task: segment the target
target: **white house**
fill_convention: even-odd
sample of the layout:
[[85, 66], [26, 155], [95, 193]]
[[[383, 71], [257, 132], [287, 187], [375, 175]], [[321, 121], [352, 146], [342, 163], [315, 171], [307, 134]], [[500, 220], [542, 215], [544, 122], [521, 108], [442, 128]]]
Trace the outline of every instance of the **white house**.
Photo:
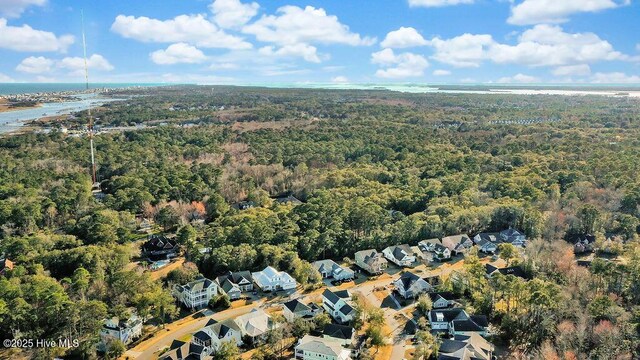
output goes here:
[[477, 316], [469, 316], [463, 308], [454, 308], [452, 309], [436, 309], [429, 311], [428, 318], [432, 330], [447, 330], [450, 335], [468, 335], [471, 333], [477, 333], [483, 336], [487, 335], [488, 322], [486, 316], [481, 315]]
[[455, 296], [450, 292], [433, 292], [428, 294], [432, 302], [432, 308], [435, 309], [450, 308], [455, 302]]
[[239, 328], [242, 335], [250, 338], [254, 341], [263, 339], [267, 332], [274, 329], [278, 326], [264, 310], [260, 309], [253, 309], [252, 311], [244, 315], [235, 318], [234, 321]]
[[500, 232], [499, 235], [500, 241], [504, 243], [509, 243], [515, 246], [520, 247], [526, 247], [527, 240], [525, 235], [519, 231], [515, 229], [510, 228]]
[[217, 278], [217, 282], [229, 297], [232, 301], [233, 300], [240, 298], [243, 292], [253, 291], [253, 285], [251, 273], [248, 271], [242, 271], [240, 272], [230, 272], [226, 275], [220, 276]]
[[223, 342], [233, 342], [238, 346], [242, 345], [242, 335], [239, 326], [235, 323], [234, 319], [229, 319], [219, 323], [211, 318], [204, 328], [193, 334], [191, 342], [204, 348], [204, 353], [208, 355], [216, 351]]
[[458, 234], [460, 235], [455, 235], [444, 237], [442, 239], [442, 245], [446, 247], [450, 250], [452, 254], [465, 254], [474, 244], [472, 240], [465, 234]]
[[221, 293], [217, 283], [206, 278], [201, 278], [184, 285], [176, 285], [173, 290], [173, 294], [176, 298], [179, 301], [186, 307], [192, 309], [199, 308], [207, 306], [211, 298]]
[[295, 359], [302, 360], [347, 360], [351, 359], [350, 354], [350, 350], [343, 347], [342, 346], [339, 340], [317, 337], [309, 335], [305, 335], [298, 343], [295, 347]]
[[295, 280], [287, 273], [283, 271], [279, 271], [269, 265], [263, 271], [251, 273], [255, 283], [261, 290], [266, 291], [290, 290], [296, 288], [297, 284]]
[[398, 279], [393, 282], [395, 288], [402, 297], [406, 299], [415, 298], [419, 295], [428, 291], [431, 289], [431, 285], [426, 281], [417, 275], [410, 272], [404, 272]]
[[342, 281], [353, 279], [355, 274], [354, 271], [346, 267], [341, 266], [332, 260], [328, 259], [313, 262], [312, 265], [322, 276], [324, 278], [331, 278]]
[[401, 245], [391, 246], [384, 249], [382, 252], [385, 258], [395, 264], [401, 267], [409, 267], [417, 260], [411, 249], [406, 243]]
[[343, 290], [334, 292], [326, 288], [322, 295], [323, 307], [332, 318], [341, 324], [346, 323], [352, 320], [356, 310], [352, 307], [351, 300], [351, 295], [348, 290]]
[[363, 250], [355, 253], [355, 261], [358, 266], [366, 271], [371, 274], [379, 274], [383, 272], [388, 266], [388, 262], [381, 253], [379, 253], [374, 249], [367, 250]]
[[423, 251], [429, 252], [433, 252], [435, 248], [436, 244], [441, 244], [440, 240], [436, 238], [432, 238], [434, 239], [429, 239], [423, 240], [418, 243], [418, 247]]
[[301, 318], [307, 320], [313, 319], [317, 315], [322, 312], [322, 308], [312, 302], [308, 305], [305, 304], [296, 299], [283, 303], [283, 316], [290, 322], [297, 318]]
[[433, 251], [434, 255], [434, 258], [440, 261], [443, 261], [451, 258], [451, 251], [446, 247], [439, 243], [434, 245]]
[[476, 235], [473, 239], [474, 243], [479, 247], [479, 251], [489, 254], [495, 254], [498, 248], [497, 244], [498, 240], [496, 234], [488, 233], [481, 233]]
[[126, 319], [122, 319], [115, 317], [104, 320], [102, 329], [100, 331], [100, 342], [99, 347], [104, 350], [106, 346], [111, 340], [118, 340], [126, 345], [142, 335], [142, 326], [143, 322], [141, 318], [138, 317], [134, 309], [130, 309], [130, 316]]

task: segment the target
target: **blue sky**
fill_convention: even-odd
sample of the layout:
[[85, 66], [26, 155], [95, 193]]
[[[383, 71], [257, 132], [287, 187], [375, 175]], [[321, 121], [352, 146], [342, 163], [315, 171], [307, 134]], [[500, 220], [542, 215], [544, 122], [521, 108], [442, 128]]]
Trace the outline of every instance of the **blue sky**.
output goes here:
[[91, 81], [96, 82], [168, 82], [245, 84], [286, 82], [359, 83], [399, 82], [432, 83], [640, 83], [640, 0], [342, 0], [269, 0], [168, 0], [158, 1], [0, 0], [0, 82], [83, 82], [83, 69], [80, 8], [84, 11]]

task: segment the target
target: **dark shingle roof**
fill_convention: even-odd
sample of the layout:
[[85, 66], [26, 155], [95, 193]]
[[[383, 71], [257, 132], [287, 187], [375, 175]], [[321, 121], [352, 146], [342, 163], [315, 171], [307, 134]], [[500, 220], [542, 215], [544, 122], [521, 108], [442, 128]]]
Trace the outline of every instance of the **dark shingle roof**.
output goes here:
[[283, 303], [285, 304], [282, 304], [292, 312], [294, 313], [306, 311], [310, 310], [310, 307], [302, 303], [296, 299]]
[[323, 330], [323, 334], [334, 338], [345, 339], [351, 339], [354, 333], [354, 329], [352, 327], [348, 326], [332, 324], [326, 324]]

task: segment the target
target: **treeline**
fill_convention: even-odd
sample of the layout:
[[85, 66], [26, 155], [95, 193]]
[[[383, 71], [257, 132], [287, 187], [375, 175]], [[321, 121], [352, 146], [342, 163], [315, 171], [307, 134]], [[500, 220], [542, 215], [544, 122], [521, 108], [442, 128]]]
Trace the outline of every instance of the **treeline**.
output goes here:
[[[609, 298], [628, 315], [638, 306], [633, 280], [638, 260], [632, 253], [638, 237], [640, 213], [640, 105], [627, 98], [436, 94], [221, 87], [170, 87], [129, 91], [113, 95], [148, 95], [109, 105], [97, 113], [104, 124], [140, 122], [161, 117], [181, 119], [187, 116], [212, 119], [190, 128], [166, 126], [96, 136], [98, 175], [105, 197], [99, 202], [92, 195], [87, 140], [58, 133], [0, 137], [0, 251], [17, 266], [0, 280], [0, 330], [5, 337], [35, 337], [77, 330], [86, 347], [74, 350], [89, 358], [102, 318], [123, 313], [130, 306], [160, 322], [169, 320], [175, 311], [168, 289], [144, 274], [126, 270], [137, 250], [136, 215], [154, 219], [164, 232], [178, 231], [178, 239], [203, 275], [213, 277], [230, 270], [260, 270], [268, 265], [291, 272], [301, 283], [318, 281], [308, 263], [319, 259], [352, 257], [355, 251], [462, 233], [471, 234], [514, 227], [553, 249], [586, 234], [594, 234], [602, 244], [609, 238], [610, 255], [621, 255], [628, 268], [607, 270], [606, 275], [575, 273], [555, 274], [542, 255], [530, 254], [531, 268], [544, 284], [533, 283], [558, 292], [554, 305], [568, 301], [562, 294], [586, 283], [598, 284], [596, 293], [585, 293], [575, 309], [588, 309], [595, 299]], [[507, 332], [504, 342], [530, 353], [549, 346], [562, 353], [554, 338], [562, 319], [569, 319], [579, 329], [583, 323], [553, 309], [533, 309], [533, 299], [521, 298], [522, 306], [505, 314], [489, 308], [496, 322], [521, 321], [521, 326], [551, 316], [546, 331], [524, 345]], [[617, 316], [609, 322], [623, 330], [611, 338], [628, 344], [620, 353], [638, 355], [629, 339], [637, 339], [630, 317]], [[472, 289], [462, 289], [479, 309], [489, 303], [473, 294], [507, 293], [491, 284], [479, 281]], [[528, 125], [489, 125], [487, 121], [530, 117], [557, 118], [561, 121]], [[293, 195], [304, 202], [297, 206], [277, 204], [273, 197]], [[238, 126], [226, 111], [239, 112], [246, 127]], [[441, 128], [434, 125], [446, 121], [460, 121], [465, 126]], [[234, 204], [247, 199], [257, 206], [239, 211]], [[572, 263], [571, 253], [564, 248], [556, 250], [567, 263]], [[587, 345], [575, 354], [595, 354], [596, 345]], [[78, 311], [91, 315], [79, 325]], [[53, 354], [35, 353], [45, 359]], [[595, 319], [584, 322], [599, 326]]]

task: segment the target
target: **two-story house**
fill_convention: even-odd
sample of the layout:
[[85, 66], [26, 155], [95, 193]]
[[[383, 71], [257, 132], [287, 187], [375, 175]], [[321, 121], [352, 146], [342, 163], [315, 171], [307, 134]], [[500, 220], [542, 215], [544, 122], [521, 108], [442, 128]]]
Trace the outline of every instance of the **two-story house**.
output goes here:
[[498, 248], [498, 238], [497, 234], [491, 233], [480, 233], [473, 237], [473, 240], [477, 247], [478, 246], [479, 251], [489, 254], [495, 254]]
[[122, 319], [117, 317], [110, 318], [104, 320], [103, 325], [100, 331], [100, 338], [99, 349], [104, 350], [109, 342], [114, 340], [118, 340], [127, 345], [142, 335], [142, 328], [143, 322], [141, 318], [137, 316], [135, 309], [129, 309], [130, 315], [126, 318]]
[[451, 309], [436, 309], [429, 311], [428, 318], [432, 330], [445, 330], [451, 335], [467, 335], [470, 333], [477, 333], [483, 336], [487, 336], [488, 319], [483, 315], [468, 315], [465, 310], [461, 308], [453, 308]]
[[340, 341], [329, 338], [325, 338], [308, 335], [306, 335], [296, 344], [294, 352], [296, 360], [347, 360], [351, 359], [350, 350], [342, 347]]
[[370, 249], [368, 250], [363, 250], [355, 253], [355, 259], [356, 265], [369, 273], [374, 275], [382, 273], [388, 267], [388, 262], [382, 254], [377, 252], [375, 249]]
[[427, 292], [431, 289], [431, 285], [426, 281], [417, 275], [413, 273], [409, 272], [404, 272], [398, 279], [393, 282], [395, 289], [399, 294], [402, 297], [406, 299], [415, 298], [421, 294]]
[[353, 279], [355, 275], [354, 271], [346, 267], [341, 266], [332, 260], [328, 259], [313, 262], [312, 265], [322, 276], [324, 278], [332, 278], [336, 280], [343, 281], [349, 280]]
[[322, 308], [314, 303], [310, 303], [307, 305], [296, 299], [283, 303], [283, 315], [289, 322], [293, 322], [297, 318], [301, 318], [307, 320], [312, 320], [316, 316], [322, 312]]
[[253, 291], [253, 281], [250, 271], [241, 271], [239, 272], [229, 272], [228, 274], [217, 277], [217, 281], [220, 286], [225, 292], [232, 301], [241, 297], [243, 292], [248, 292]]
[[519, 231], [513, 228], [509, 228], [500, 232], [499, 235], [500, 241], [504, 243], [509, 243], [517, 247], [526, 247], [527, 240], [525, 235]]
[[433, 309], [437, 309], [448, 308], [454, 305], [456, 300], [454, 294], [450, 292], [430, 292], [429, 296], [431, 300]]
[[268, 292], [270, 291], [287, 290], [295, 289], [297, 285], [296, 280], [287, 273], [283, 271], [279, 271], [269, 265], [268, 267], [261, 271], [252, 273], [252, 277], [256, 285], [263, 291]]
[[184, 285], [175, 285], [173, 291], [173, 296], [187, 308], [192, 309], [201, 308], [207, 306], [212, 297], [219, 295], [221, 293], [217, 283], [206, 278], [201, 278]]
[[455, 235], [444, 237], [442, 239], [442, 245], [446, 247], [450, 250], [451, 254], [459, 255], [460, 254], [466, 254], [473, 246], [473, 242], [468, 235], [464, 234], [458, 234], [460, 235]]
[[328, 289], [325, 289], [322, 295], [323, 308], [334, 320], [341, 324], [347, 323], [352, 320], [355, 314], [355, 310], [352, 306], [351, 299], [351, 295], [348, 290], [342, 290], [334, 292]]
[[411, 248], [411, 247], [406, 244], [401, 245], [389, 246], [382, 251], [385, 258], [398, 266], [403, 267], [411, 267], [416, 260], [416, 258]]
[[223, 342], [232, 342], [239, 346], [242, 345], [242, 336], [240, 328], [233, 319], [228, 319], [219, 323], [211, 318], [207, 323], [204, 328], [193, 334], [191, 342], [204, 348], [204, 352], [208, 355], [217, 351]]

